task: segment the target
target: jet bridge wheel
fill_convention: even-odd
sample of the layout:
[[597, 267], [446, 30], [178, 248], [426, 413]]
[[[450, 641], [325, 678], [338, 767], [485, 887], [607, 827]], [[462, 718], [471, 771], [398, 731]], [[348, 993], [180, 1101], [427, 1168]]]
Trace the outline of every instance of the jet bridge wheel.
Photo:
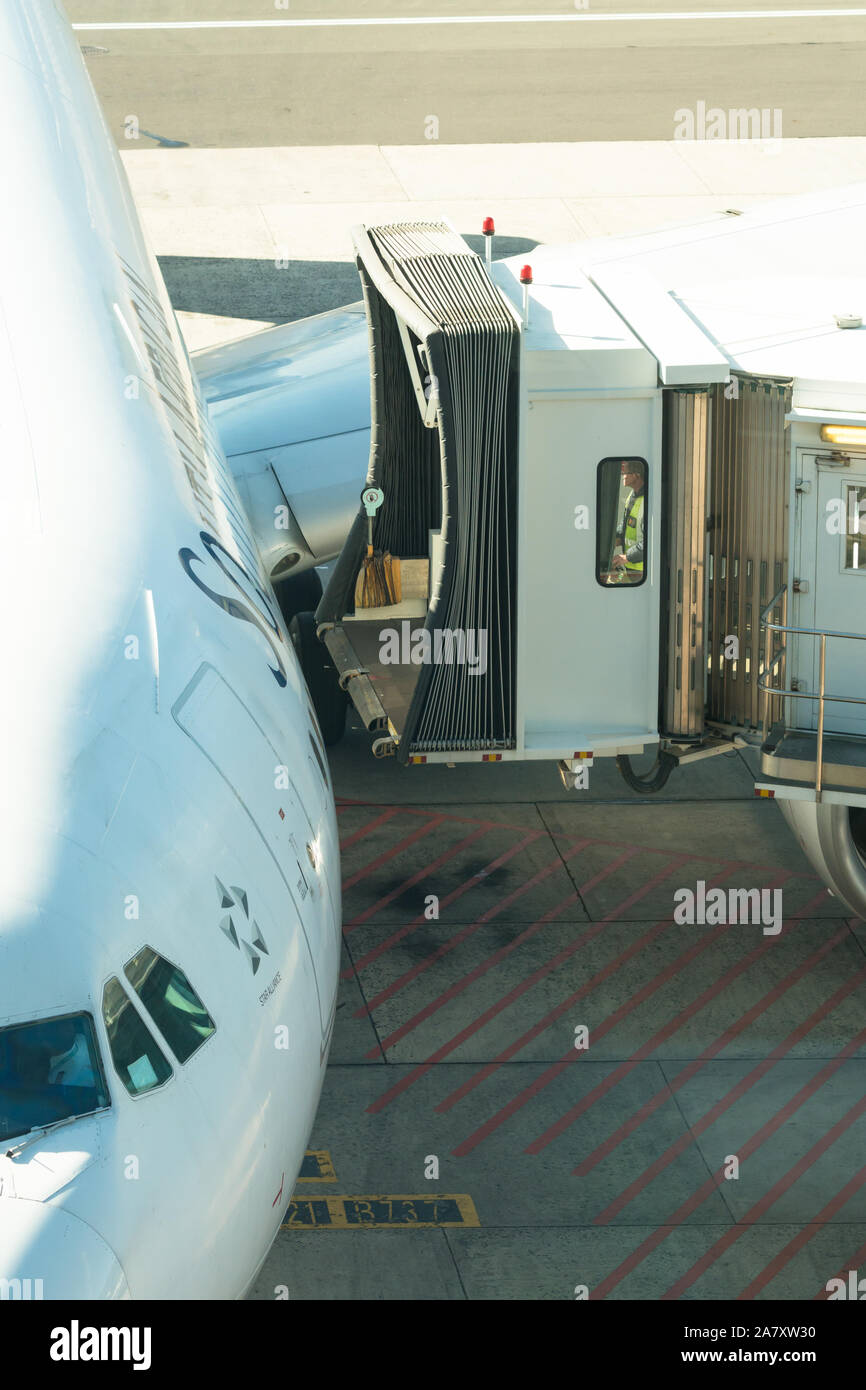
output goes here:
[[813, 803], [782, 799], [776, 801], [805, 853], [828, 888], [854, 916], [866, 920], [866, 809], [826, 803]]
[[323, 643], [318, 640], [316, 633], [316, 620], [313, 612], [301, 612], [294, 615], [288, 625], [288, 630], [311, 696], [325, 744], [331, 746], [339, 742], [344, 733], [349, 696], [339, 687], [337, 672]]

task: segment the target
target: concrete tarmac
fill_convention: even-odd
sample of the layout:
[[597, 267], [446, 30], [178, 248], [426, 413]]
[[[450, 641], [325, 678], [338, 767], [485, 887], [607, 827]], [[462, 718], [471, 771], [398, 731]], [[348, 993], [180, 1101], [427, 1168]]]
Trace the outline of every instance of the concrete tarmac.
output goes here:
[[[595, 762], [588, 791], [565, 793], [552, 766], [488, 765], [406, 768], [373, 760], [357, 727], [331, 754], [344, 850], [344, 975], [329, 1069], [310, 1147], [330, 1156], [329, 1179], [301, 1181], [252, 1297], [311, 1300], [662, 1298], [813, 1299], [841, 1269], [856, 1268], [866, 1234], [862, 1154], [866, 1136], [866, 931], [846, 918], [811, 873], [774, 804], [753, 798], [750, 753], [731, 753], [681, 771], [651, 800], [633, 796], [606, 759]], [[781, 913], [778, 934], [755, 921], [735, 925], [675, 924], [674, 891], [699, 884], [762, 888]]]
[[789, 138], [866, 134], [866, 107], [861, 99], [861, 76], [866, 58], [866, 12], [856, 7], [804, 6], [805, 13], [742, 1], [729, 8], [704, 0], [645, 0], [553, 5], [546, 0], [437, 0], [435, 7], [424, 0], [334, 0], [324, 16], [319, 5], [263, 6], [256, 0], [144, 0], [131, 12], [123, 0], [69, 0], [68, 12], [89, 52], [88, 64], [112, 130], [123, 144], [131, 115], [148, 135], [197, 147], [653, 140], [673, 139], [680, 111], [708, 107], [778, 112], [779, 133]]

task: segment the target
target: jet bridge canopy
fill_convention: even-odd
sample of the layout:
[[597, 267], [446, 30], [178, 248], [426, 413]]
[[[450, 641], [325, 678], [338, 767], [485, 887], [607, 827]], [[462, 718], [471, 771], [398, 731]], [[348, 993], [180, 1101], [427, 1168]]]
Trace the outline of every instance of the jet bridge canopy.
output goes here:
[[362, 506], [318, 611], [318, 621], [336, 625], [325, 632], [326, 643], [369, 727], [388, 727], [403, 751], [501, 750], [515, 746], [515, 633], [518, 326], [513, 312], [489, 280], [478, 257], [443, 222], [356, 229], [354, 236], [370, 331], [372, 428], [368, 483], [385, 494], [372, 526], [375, 550], [400, 558], [401, 598], [390, 606], [351, 608], [367, 545], [367, 513]]

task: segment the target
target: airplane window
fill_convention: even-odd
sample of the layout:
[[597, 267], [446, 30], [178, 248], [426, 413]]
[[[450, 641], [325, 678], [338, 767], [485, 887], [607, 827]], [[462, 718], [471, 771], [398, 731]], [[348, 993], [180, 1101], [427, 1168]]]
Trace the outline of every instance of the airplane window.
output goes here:
[[646, 575], [646, 513], [647, 465], [645, 460], [637, 458], [605, 458], [597, 467], [597, 526], [596, 551], [597, 581], [604, 586], [615, 585], [637, 586], [644, 582]]
[[114, 977], [106, 984], [103, 996], [103, 1016], [108, 1036], [113, 1063], [127, 1090], [132, 1096], [138, 1096], [163, 1084], [172, 1074], [171, 1067], [123, 989], [118, 979]]
[[215, 1025], [183, 972], [146, 946], [125, 965], [125, 974], [179, 1061], [184, 1064], [215, 1031]]
[[109, 1106], [110, 1100], [101, 1069], [92, 1020], [89, 1015], [79, 1014], [7, 1027], [0, 1030], [0, 1141], [19, 1136], [74, 1116], [85, 1115]]

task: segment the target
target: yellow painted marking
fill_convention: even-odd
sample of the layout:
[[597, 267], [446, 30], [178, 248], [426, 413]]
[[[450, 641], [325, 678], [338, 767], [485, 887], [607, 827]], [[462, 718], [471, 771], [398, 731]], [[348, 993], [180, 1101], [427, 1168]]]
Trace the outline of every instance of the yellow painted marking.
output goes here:
[[332, 1183], [337, 1181], [337, 1176], [328, 1150], [314, 1151], [307, 1150], [305, 1156], [297, 1183]]
[[479, 1227], [480, 1223], [472, 1198], [466, 1195], [422, 1194], [412, 1195], [334, 1196], [294, 1199], [289, 1206], [281, 1229], [355, 1229], [363, 1227], [433, 1228], [440, 1227]]

